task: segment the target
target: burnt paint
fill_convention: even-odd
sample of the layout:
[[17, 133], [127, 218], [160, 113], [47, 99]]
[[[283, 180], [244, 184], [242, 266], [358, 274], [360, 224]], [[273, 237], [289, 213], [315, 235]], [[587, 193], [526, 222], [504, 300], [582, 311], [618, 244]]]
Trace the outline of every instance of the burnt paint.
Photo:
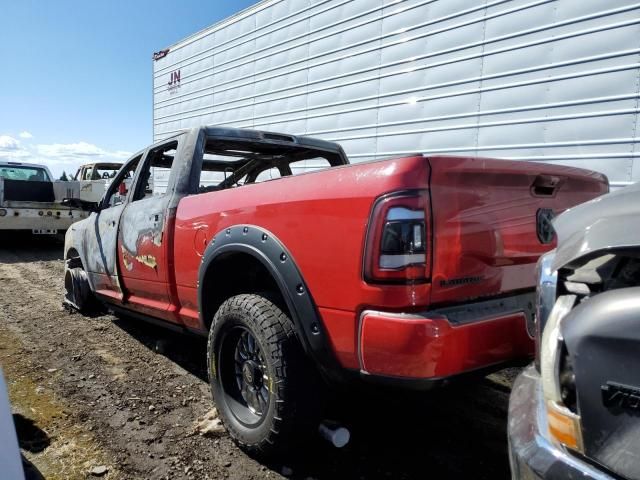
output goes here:
[[[65, 240], [65, 247], [67, 251], [72, 248], [78, 252], [88, 273], [90, 283], [95, 292], [112, 302], [119, 302], [123, 300], [118, 263], [119, 250], [118, 245], [118, 233], [120, 218], [129, 198], [124, 203], [114, 206], [108, 206], [108, 199], [133, 163], [139, 161], [145, 152], [138, 152], [125, 163], [111, 184], [101, 202], [101, 210], [83, 221], [73, 225]], [[141, 167], [139, 162], [137, 170]]]
[[125, 292], [125, 301], [135, 308], [139, 308], [143, 313], [169, 320], [173, 318], [170, 312], [171, 300], [168, 284], [168, 247], [164, 241], [167, 234], [167, 206], [170, 200], [170, 195], [159, 195], [142, 199], [127, 205], [122, 216], [119, 238], [122, 254], [119, 260], [121, 267], [123, 288]]
[[[198, 136], [193, 131], [190, 135], [183, 135], [160, 143], [149, 150], [160, 148], [165, 144], [178, 143], [166, 192], [162, 194], [150, 195], [135, 201], [128, 202], [121, 218], [119, 233], [119, 243], [122, 254], [119, 258], [122, 285], [124, 294], [123, 301], [127, 306], [147, 315], [176, 323], [182, 323], [177, 314], [180, 304], [174, 289], [169, 283], [173, 281], [173, 238], [175, 206], [185, 194], [183, 176], [189, 177], [193, 155], [186, 155], [185, 151], [193, 152]], [[150, 156], [146, 156], [137, 174], [132, 192], [141, 192], [143, 187], [140, 183], [142, 174], [149, 166]]]
[[117, 236], [119, 219], [126, 205], [122, 204], [117, 206], [105, 209], [97, 213], [92, 214], [87, 220], [85, 233], [86, 237], [85, 251], [87, 252], [85, 265], [90, 278], [96, 292], [118, 300], [122, 300], [122, 291], [117, 270]]

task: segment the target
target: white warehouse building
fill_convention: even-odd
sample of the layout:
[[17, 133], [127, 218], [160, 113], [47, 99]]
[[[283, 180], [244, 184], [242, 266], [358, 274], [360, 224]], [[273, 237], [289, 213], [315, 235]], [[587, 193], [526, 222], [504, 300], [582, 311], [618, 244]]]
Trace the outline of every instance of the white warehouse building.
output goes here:
[[341, 143], [352, 162], [413, 153], [469, 155], [550, 162], [593, 169], [607, 174], [614, 188], [640, 180], [639, 110], [640, 88], [640, 3], [621, 0], [265, 0], [156, 54], [153, 64], [153, 140], [159, 140], [185, 128], [206, 124], [250, 128], [319, 137]]

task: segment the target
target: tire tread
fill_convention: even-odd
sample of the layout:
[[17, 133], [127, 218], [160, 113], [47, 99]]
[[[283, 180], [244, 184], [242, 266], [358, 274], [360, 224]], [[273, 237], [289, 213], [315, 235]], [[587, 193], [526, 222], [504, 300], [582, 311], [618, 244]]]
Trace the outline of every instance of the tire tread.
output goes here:
[[217, 379], [212, 377], [211, 372], [213, 350], [215, 343], [214, 334], [219, 331], [220, 323], [230, 316], [237, 318], [243, 318], [248, 327], [258, 327], [258, 341], [262, 340], [263, 353], [271, 365], [276, 377], [272, 379], [275, 387], [271, 399], [274, 404], [273, 415], [264, 421], [270, 422], [267, 432], [259, 441], [252, 443], [243, 440], [241, 433], [235, 428], [233, 419], [228, 417], [221, 408], [221, 419], [234, 441], [248, 453], [258, 456], [272, 456], [295, 445], [295, 440], [300, 437], [308, 424], [312, 424], [317, 410], [315, 390], [315, 371], [304, 354], [297, 338], [292, 321], [278, 306], [263, 294], [241, 294], [225, 300], [215, 314], [209, 334], [207, 361], [212, 390]]

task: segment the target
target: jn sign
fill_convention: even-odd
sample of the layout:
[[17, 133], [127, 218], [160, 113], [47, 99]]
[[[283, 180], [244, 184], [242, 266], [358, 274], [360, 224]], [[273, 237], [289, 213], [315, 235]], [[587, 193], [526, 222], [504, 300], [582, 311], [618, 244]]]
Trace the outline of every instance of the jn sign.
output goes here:
[[169, 91], [173, 91], [179, 87], [180, 86], [181, 74], [180, 70], [176, 70], [176, 71], [171, 72], [170, 77], [168, 84], [168, 87], [167, 87]]

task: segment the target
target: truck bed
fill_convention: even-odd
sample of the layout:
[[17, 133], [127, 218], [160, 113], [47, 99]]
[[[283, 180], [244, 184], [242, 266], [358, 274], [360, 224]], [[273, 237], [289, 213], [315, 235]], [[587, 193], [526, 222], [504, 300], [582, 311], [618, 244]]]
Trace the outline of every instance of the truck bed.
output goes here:
[[29, 181], [0, 178], [0, 230], [9, 231], [28, 231], [41, 234], [53, 234], [60, 233], [66, 230], [75, 222], [87, 216], [87, 212], [74, 208], [64, 206], [56, 200], [54, 183], [46, 181]]
[[[590, 171], [535, 163], [459, 157], [416, 156], [356, 164], [214, 192], [190, 196], [180, 200], [176, 215], [175, 258], [180, 260], [175, 278], [182, 305], [180, 312], [185, 323], [196, 328], [199, 322], [197, 293], [198, 271], [201, 259], [197, 251], [226, 229], [235, 225], [258, 225], [280, 239], [302, 271], [322, 317], [333, 337], [335, 350], [344, 365], [356, 368], [358, 364], [355, 350], [358, 312], [366, 308], [417, 312], [477, 298], [502, 296], [533, 290], [535, 265], [540, 254], [554, 247], [553, 241], [544, 245], [537, 236], [538, 209], [550, 209], [554, 214], [608, 191], [607, 177]], [[366, 283], [363, 278], [363, 260], [367, 229], [375, 199], [382, 194], [400, 190], [424, 190], [429, 205], [431, 253], [428, 280], [404, 285]], [[558, 181], [551, 191], [544, 190], [550, 177]]]

